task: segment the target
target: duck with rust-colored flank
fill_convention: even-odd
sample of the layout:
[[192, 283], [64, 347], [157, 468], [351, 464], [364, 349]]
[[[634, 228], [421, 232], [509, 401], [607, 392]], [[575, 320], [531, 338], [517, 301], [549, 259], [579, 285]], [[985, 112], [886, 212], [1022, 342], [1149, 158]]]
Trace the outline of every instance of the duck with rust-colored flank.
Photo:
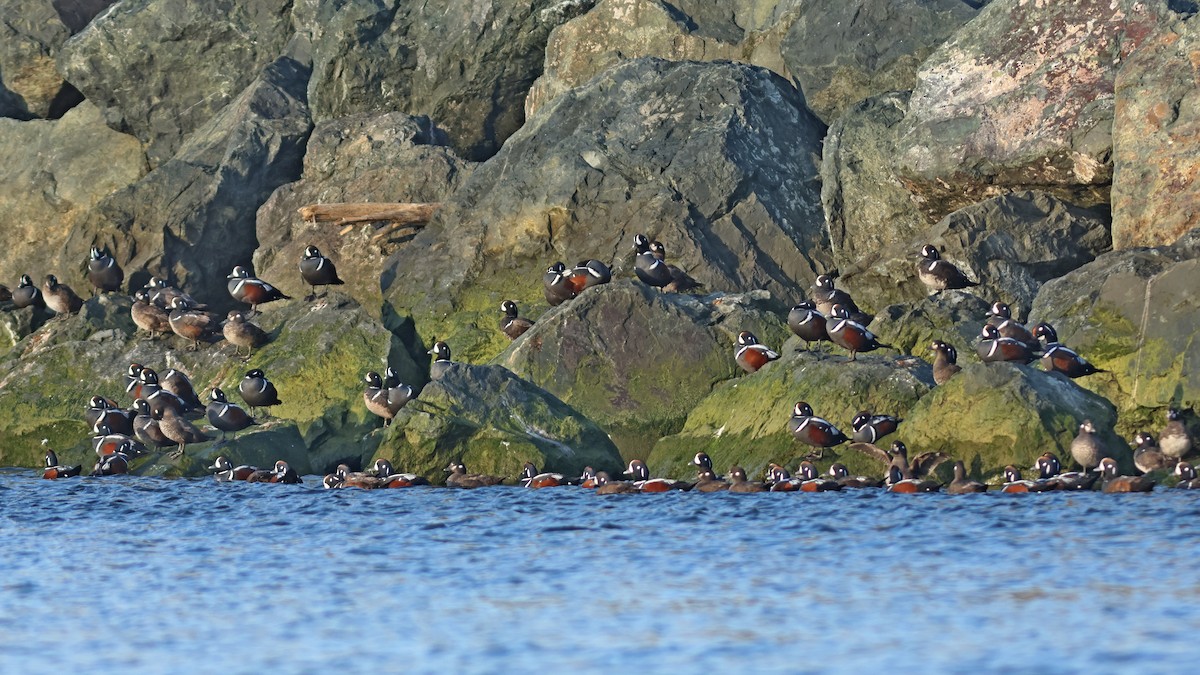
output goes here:
[[671, 281], [662, 288], [665, 292], [684, 292], [702, 287], [703, 284], [694, 279], [680, 268], [666, 262], [666, 251], [664, 245], [656, 240], [649, 243], [649, 251], [656, 259], [666, 264], [667, 269], [671, 276]]
[[250, 407], [252, 414], [256, 408], [269, 408], [283, 403], [279, 398], [277, 390], [273, 383], [269, 381], [262, 369], [252, 369], [246, 373], [244, 377], [239, 383], [238, 390], [240, 395]]
[[946, 493], [953, 495], [957, 495], [973, 493], [982, 493], [987, 491], [987, 485], [978, 481], [972, 480], [967, 477], [964, 463], [961, 461], [956, 461], [954, 465], [954, 478], [947, 486]]
[[623, 474], [632, 476], [634, 487], [641, 492], [666, 492], [672, 490], [690, 490], [694, 484], [683, 481], [661, 478], [651, 478], [646, 464], [641, 459], [632, 459]]
[[87, 265], [89, 281], [95, 289], [101, 292], [114, 292], [119, 291], [124, 280], [124, 272], [106, 248], [102, 250], [94, 245], [91, 249]]
[[1040, 481], [1045, 482], [1051, 490], [1061, 490], [1070, 491], [1079, 490], [1083, 491], [1092, 490], [1100, 475], [1095, 471], [1071, 472], [1061, 473], [1061, 462], [1053, 452], [1044, 452], [1035, 463], [1034, 470], [1038, 471]]
[[1077, 353], [1058, 342], [1058, 337], [1054, 329], [1050, 324], [1043, 322], [1036, 325], [1033, 333], [1041, 342], [1041, 348], [1043, 353], [1041, 357], [1041, 365], [1046, 372], [1059, 372], [1072, 379], [1100, 372], [1108, 372], [1102, 369], [1097, 368]]
[[511, 340], [515, 340], [529, 330], [533, 326], [533, 322], [518, 315], [518, 308], [515, 302], [511, 300], [506, 300], [502, 303], [500, 308], [504, 315], [500, 322], [501, 331]]
[[825, 448], [836, 446], [849, 440], [837, 427], [823, 418], [816, 416], [807, 402], [801, 401], [795, 404], [788, 425], [789, 432], [799, 442], [819, 448], [818, 459]]
[[938, 492], [942, 486], [936, 481], [911, 478], [904, 478], [898, 466], [889, 466], [886, 482], [888, 492], [903, 493], [908, 494]]
[[115, 432], [127, 435], [133, 435], [133, 423], [137, 414], [137, 410], [126, 410], [119, 408], [115, 402], [100, 396], [92, 396], [85, 412], [85, 422], [91, 427], [95, 427], [97, 423], [102, 422]]
[[234, 267], [231, 273], [227, 278], [227, 288], [233, 299], [251, 305], [251, 314], [257, 314], [257, 306], [278, 300], [291, 298], [272, 285], [251, 275], [244, 267], [239, 265]]
[[896, 349], [891, 345], [883, 343], [869, 330], [863, 324], [853, 321], [847, 308], [841, 305], [834, 305], [826, 322], [826, 329], [831, 342], [846, 349], [850, 352], [850, 361], [856, 361], [856, 353], [873, 351], [881, 348]]
[[963, 369], [957, 363], [957, 352], [954, 347], [940, 340], [935, 340], [931, 343], [930, 350], [936, 354], [932, 365], [934, 381], [938, 385], [943, 385], [952, 377]]
[[916, 267], [920, 281], [933, 293], [939, 293], [945, 290], [966, 288], [980, 285], [965, 276], [954, 264], [942, 259], [937, 248], [930, 244], [925, 244], [921, 250], [921, 260], [917, 262]]
[[147, 367], [143, 367], [139, 375], [141, 386], [140, 391], [144, 400], [149, 404], [152, 414], [169, 407], [181, 415], [191, 409], [184, 400], [174, 393], [163, 388], [160, 382], [156, 371]]
[[248, 465], [240, 465], [235, 467], [229, 459], [225, 455], [220, 455], [214, 460], [214, 464], [207, 469], [214, 471], [215, 480], [224, 482], [235, 481], [246, 481], [251, 475], [260, 470], [256, 467]]
[[575, 297], [574, 287], [568, 278], [568, 273], [564, 264], [560, 260], [549, 266], [543, 277], [544, 295], [551, 307], [557, 306]]
[[259, 482], [289, 484], [302, 484], [303, 482], [298, 473], [288, 465], [286, 461], [282, 460], [278, 460], [270, 471], [259, 470], [254, 472], [245, 480], [248, 482]]
[[55, 312], [57, 316], [65, 316], [77, 313], [82, 309], [83, 301], [69, 286], [60, 283], [55, 275], [49, 274], [45, 278], [42, 288], [42, 296], [47, 307]]
[[17, 288], [12, 291], [11, 295], [11, 299], [15, 307], [19, 309], [30, 307], [45, 307], [44, 297], [29, 275], [25, 274], [20, 277]]
[[236, 432], [258, 424], [243, 408], [229, 402], [221, 389], [214, 387], [210, 393], [210, 401], [206, 407], [206, 415], [210, 424], [222, 432], [222, 439], [226, 432]]
[[876, 479], [865, 476], [854, 476], [850, 474], [847, 467], [840, 463], [835, 463], [830, 466], [828, 472], [829, 476], [845, 488], [857, 489], [882, 487], [884, 483], [883, 479]]
[[783, 466], [772, 461], [768, 466], [766, 473], [766, 484], [771, 492], [786, 492], [799, 491], [803, 482], [801, 479], [792, 477], [791, 473]]
[[389, 460], [382, 458], [378, 458], [373, 465], [374, 474], [381, 482], [380, 487], [392, 489], [419, 486], [426, 486], [430, 484], [426, 477], [415, 474], [397, 472]]
[[831, 316], [834, 306], [839, 305], [846, 309], [849, 316], [855, 322], [865, 326], [873, 320], [873, 316], [862, 311], [857, 305], [849, 293], [835, 287], [834, 277], [829, 274], [818, 275], [810, 289], [810, 299], [816, 310], [822, 315], [827, 318]]
[[1023, 342], [1010, 338], [1002, 337], [995, 326], [988, 324], [984, 324], [981, 329], [980, 340], [976, 349], [981, 360], [985, 362], [1013, 362], [1023, 364], [1029, 364], [1035, 357], [1033, 351]]
[[1174, 471], [1179, 480], [1175, 487], [1178, 489], [1200, 489], [1200, 479], [1197, 478], [1197, 473], [1193, 466], [1187, 461], [1179, 461], [1176, 465]]
[[173, 297], [171, 301], [171, 309], [168, 319], [171, 330], [177, 335], [192, 342], [187, 351], [199, 351], [200, 341], [210, 339], [216, 336], [220, 330], [220, 322], [217, 315], [200, 309], [190, 307], [182, 297]]
[[269, 336], [261, 327], [247, 320], [241, 312], [235, 310], [229, 312], [226, 319], [222, 326], [222, 334], [226, 341], [235, 346], [235, 355], [241, 357], [240, 348], [247, 347], [247, 353], [242, 362], [248, 362], [251, 357], [253, 348], [261, 346], [268, 342]]
[[165, 310], [150, 302], [146, 289], [138, 289], [134, 294], [135, 301], [131, 306], [130, 311], [131, 317], [138, 329], [148, 331], [151, 340], [171, 331], [169, 313]]
[[172, 309], [174, 299], [178, 298], [182, 300], [185, 307], [200, 310], [207, 309], [207, 305], [200, 303], [189, 294], [175, 287], [169, 285], [166, 280], [156, 277], [151, 277], [144, 288], [148, 294], [151, 303], [168, 311]]
[[123, 450], [130, 457], [142, 455], [148, 452], [145, 446], [127, 435], [114, 432], [100, 420], [93, 428], [93, 434], [91, 441], [94, 452], [101, 457]]
[[754, 373], [770, 362], [780, 358], [779, 354], [767, 347], [759, 343], [756, 337], [748, 331], [741, 331], [737, 338], [737, 348], [735, 352], [735, 361], [746, 373]]
[[814, 492], [839, 491], [843, 489], [843, 485], [838, 481], [820, 477], [816, 468], [812, 462], [805, 460], [799, 465], [797, 473], [800, 480], [799, 491], [806, 492]]
[[1041, 344], [1035, 335], [1026, 327], [1012, 318], [1010, 306], [1003, 302], [998, 301], [993, 303], [986, 317], [986, 323], [995, 326], [1001, 337], [1011, 338], [1025, 344], [1033, 353], [1041, 350]]
[[[82, 468], [81, 465], [69, 466], [60, 465], [56, 453], [51, 449], [47, 449], [45, 454], [42, 478], [51, 480], [79, 476]], [[46, 445], [45, 440], [42, 445]]]
[[133, 436], [148, 447], [162, 448], [176, 445], [173, 441], [165, 436], [159, 427], [159, 422], [154, 417], [149, 403], [144, 399], [139, 399], [134, 400], [134, 409], [138, 412], [133, 421]]
[[561, 473], [539, 472], [533, 463], [527, 461], [524, 464], [519, 480], [519, 485], [523, 487], [535, 489], [540, 488], [555, 487], [568, 485], [570, 481]]
[[159, 428], [166, 437], [178, 444], [178, 449], [168, 454], [173, 460], [183, 456], [187, 444], [205, 442], [212, 439], [171, 407], [165, 407], [160, 411], [155, 411], [153, 416], [159, 421]]
[[1004, 470], [1004, 484], [1000, 491], [1004, 493], [1025, 493], [1051, 491], [1055, 489], [1048, 481], [1042, 480], [1029, 480], [1023, 479], [1020, 470], [1016, 467], [1012, 465], [1007, 465]]
[[469, 474], [465, 466], [461, 461], [449, 465], [445, 470], [449, 475], [446, 480], [446, 487], [474, 488], [499, 485], [503, 483], [504, 477], [482, 474]]
[[1162, 451], [1166, 456], [1176, 459], [1186, 456], [1192, 448], [1192, 441], [1181, 412], [1175, 408], [1169, 408], [1167, 414], [1168, 421], [1159, 435], [1158, 443]]
[[571, 287], [573, 293], [576, 297], [586, 289], [605, 284], [611, 282], [611, 269], [604, 262], [594, 259], [590, 259], [580, 262], [566, 274], [568, 283]]
[[124, 475], [129, 473], [129, 462], [131, 455], [127, 452], [125, 448], [119, 448], [118, 451], [102, 456], [96, 463], [90, 475], [94, 477], [103, 476]]
[[596, 486], [596, 479], [597, 473], [594, 468], [590, 466], [586, 466], [581, 473], [581, 474], [575, 481], [576, 484], [585, 489], [594, 489]]
[[764, 483], [756, 481], [749, 481], [743, 468], [735, 465], [730, 468], [727, 474], [729, 478], [730, 483], [728, 491], [732, 493], [751, 493], [766, 492], [768, 489]]
[[143, 384], [140, 376], [144, 366], [138, 363], [131, 363], [128, 367], [125, 375], [126, 381], [126, 391], [132, 399], [145, 398], [142, 394], [142, 388]]
[[853, 420], [851, 425], [854, 430], [851, 440], [855, 442], [875, 443], [880, 439], [896, 431], [902, 419], [887, 415], [874, 415], [867, 411], [860, 411]]
[[804, 300], [792, 307], [789, 311], [787, 322], [789, 329], [797, 336], [804, 340], [806, 350], [812, 350], [815, 342], [818, 350], [822, 341], [828, 342], [830, 340], [827, 330], [827, 317], [816, 310], [812, 302]]
[[596, 484], [595, 493], [599, 495], [637, 493], [640, 491], [630, 482], [624, 481], [613, 481], [607, 472], [603, 471], [599, 471], [596, 475], [595, 480]]
[[1100, 474], [1100, 481], [1102, 492], [1111, 493], [1151, 492], [1157, 482], [1148, 476], [1119, 476], [1117, 462], [1111, 458], [1106, 457], [1101, 460], [1097, 470]]
[[304, 299], [309, 302], [317, 298], [317, 286], [325, 287], [327, 292], [327, 285], [341, 285], [346, 283], [339, 278], [334, 263], [330, 259], [322, 255], [320, 251], [314, 246], [309, 245], [305, 249], [299, 263], [299, 268], [303, 281], [312, 288], [312, 293]]

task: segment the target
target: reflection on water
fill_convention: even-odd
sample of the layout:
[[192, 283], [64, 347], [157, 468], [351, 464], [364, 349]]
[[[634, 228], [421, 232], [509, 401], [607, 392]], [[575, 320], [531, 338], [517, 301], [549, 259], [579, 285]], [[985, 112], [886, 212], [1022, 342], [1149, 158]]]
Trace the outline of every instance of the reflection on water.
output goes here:
[[323, 491], [314, 477], [304, 487], [131, 478], [43, 481], [24, 470], [0, 474], [0, 646], [5, 672], [323, 672], [334, 670], [481, 672], [641, 669], [646, 671], [809, 672], [881, 670], [968, 672], [997, 670], [1174, 672], [1194, 655], [1200, 612], [1194, 599], [1200, 539], [1192, 535], [1200, 493], [1159, 489], [1155, 494], [893, 495], [872, 491], [807, 494], [691, 494], [597, 496], [575, 488], [450, 490]]

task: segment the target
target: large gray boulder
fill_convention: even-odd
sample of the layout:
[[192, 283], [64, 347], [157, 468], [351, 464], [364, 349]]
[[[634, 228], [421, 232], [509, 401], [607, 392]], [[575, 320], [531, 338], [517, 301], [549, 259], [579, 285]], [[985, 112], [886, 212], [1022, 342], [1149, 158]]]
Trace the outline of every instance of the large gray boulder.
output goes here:
[[65, 111], [63, 106], [54, 104], [61, 95], [67, 95], [70, 105], [78, 101], [78, 93], [64, 92], [64, 80], [56, 70], [54, 56], [72, 32], [63, 23], [50, 0], [0, 0], [0, 68], [0, 116], [20, 119], [58, 117]]
[[802, 90], [811, 110], [830, 125], [847, 109], [863, 99], [888, 91], [912, 89], [921, 64], [939, 45], [975, 16], [986, 0], [815, 0], [801, 5], [782, 45], [782, 56], [792, 76]]
[[994, 0], [923, 62], [909, 104], [898, 155], [899, 167], [908, 187], [925, 201], [921, 204], [931, 221], [977, 201], [1015, 190], [1036, 189], [1050, 192], [1069, 202], [1087, 206], [1107, 202], [1112, 173], [1113, 82], [1118, 67], [1160, 23], [1173, 15], [1162, 0], [1083, 0], [1067, 3]]
[[313, 45], [314, 75], [310, 90], [315, 119], [322, 120], [367, 112], [401, 111], [415, 115], [427, 115], [448, 131], [453, 145], [463, 157], [474, 160], [489, 158], [524, 121], [523, 100], [534, 80], [541, 74], [545, 44], [551, 29], [591, 6], [590, 2], [563, 3], [559, 0], [537, 0], [533, 2], [456, 0], [439, 3], [414, 3], [397, 0], [348, 0], [319, 6], [312, 16], [322, 27], [308, 30], [318, 36]]
[[663, 241], [672, 260], [711, 290], [737, 292], [760, 287], [789, 302], [802, 294], [816, 272], [829, 266], [828, 246], [820, 212], [815, 159], [824, 127], [806, 111], [795, 88], [769, 71], [731, 63], [670, 62], [644, 58], [617, 67], [545, 106], [457, 191], [413, 242], [396, 253], [385, 277], [385, 296], [400, 314], [412, 313], [421, 334], [449, 340], [454, 351], [468, 360], [492, 358], [505, 344], [492, 328], [500, 302], [509, 297], [534, 315], [544, 304], [540, 279], [549, 263], [594, 258], [613, 264], [615, 277], [632, 277], [632, 240], [638, 231]]
[[262, 68], [282, 54], [293, 31], [290, 16], [292, 0], [214, 0], [202, 3], [185, 0], [125, 0], [96, 19], [64, 45], [57, 57], [59, 71], [88, 99], [100, 107], [109, 126], [142, 139], [153, 165], [161, 164], [176, 154], [186, 135], [198, 129], [242, 92], [258, 75]]
[[248, 265], [256, 247], [255, 212], [279, 185], [296, 180], [300, 175], [303, 153], [311, 127], [305, 96], [309, 70], [301, 64], [284, 56], [267, 67], [238, 97], [190, 136], [177, 155], [147, 174], [142, 180], [104, 199], [66, 239], [65, 254], [72, 260], [85, 261], [90, 245], [106, 244], [127, 271], [142, 270], [126, 279], [132, 285], [141, 285], [151, 273], [171, 280], [217, 310], [234, 305], [226, 289], [226, 277], [234, 265]]
[[347, 228], [331, 223], [302, 221], [296, 211], [307, 204], [346, 202], [442, 202], [470, 175], [474, 165], [457, 157], [447, 145], [447, 136], [426, 117], [412, 117], [403, 113], [361, 114], [317, 123], [307, 143], [301, 180], [280, 186], [257, 212], [257, 248], [254, 253], [254, 270], [289, 295], [300, 297], [311, 292], [296, 269], [305, 248], [311, 244], [333, 260], [341, 278], [347, 283], [342, 288], [376, 316], [380, 315], [382, 302], [380, 278], [386, 258], [406, 239], [413, 237], [411, 231], [403, 231], [392, 237], [381, 238], [374, 223], [357, 223]]

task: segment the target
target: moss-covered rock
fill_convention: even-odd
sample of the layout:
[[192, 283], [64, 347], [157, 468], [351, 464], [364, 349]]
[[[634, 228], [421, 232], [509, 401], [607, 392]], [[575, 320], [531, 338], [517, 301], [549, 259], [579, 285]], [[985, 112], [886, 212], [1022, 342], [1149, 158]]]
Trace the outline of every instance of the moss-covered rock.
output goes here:
[[495, 360], [519, 375], [543, 387], [605, 428], [626, 459], [646, 457], [659, 437], [679, 431], [690, 410], [719, 382], [740, 374], [732, 355], [739, 330], [752, 330], [764, 344], [778, 347], [787, 331], [779, 317], [782, 310], [765, 292], [741, 295], [694, 296], [660, 292], [636, 281], [620, 280], [591, 290], [541, 316], [533, 327]]
[[600, 427], [546, 391], [498, 365], [475, 366], [459, 363], [431, 382], [396, 417], [390, 429], [384, 433], [376, 455], [390, 460], [398, 469], [419, 473], [440, 482], [445, 477], [444, 468], [452, 461], [463, 461], [469, 470], [517, 478], [524, 462], [530, 461], [543, 470], [578, 475], [588, 464], [599, 470], [621, 471], [621, 458], [615, 446]]
[[962, 359], [971, 361], [974, 345], [987, 318], [990, 303], [967, 291], [951, 290], [927, 297], [912, 304], [897, 304], [886, 307], [876, 315], [870, 327], [885, 343], [892, 345], [903, 352], [927, 357], [930, 343], [935, 339], [947, 342], [958, 350]]
[[[847, 434], [851, 433], [850, 420], [862, 409], [903, 417], [934, 386], [929, 366], [898, 367], [893, 357], [885, 355], [860, 355], [857, 361], [850, 362], [842, 355], [796, 352], [801, 342], [793, 337], [782, 348], [782, 358], [749, 375], [721, 384], [693, 409], [680, 433], [659, 440], [648, 461], [652, 474], [679, 477], [693, 477], [696, 471], [690, 464], [695, 452], [706, 451], [719, 471], [737, 463], [751, 474], [761, 472], [771, 460], [791, 467], [815, 449], [793, 440], [787, 425], [794, 404], [801, 399], [810, 403], [816, 414], [829, 420]], [[839, 447], [825, 452], [819, 466], [823, 469], [834, 461], [842, 461], [853, 471], [880, 475], [882, 467], [862, 454]], [[904, 421], [898, 434], [902, 437], [907, 426]]]

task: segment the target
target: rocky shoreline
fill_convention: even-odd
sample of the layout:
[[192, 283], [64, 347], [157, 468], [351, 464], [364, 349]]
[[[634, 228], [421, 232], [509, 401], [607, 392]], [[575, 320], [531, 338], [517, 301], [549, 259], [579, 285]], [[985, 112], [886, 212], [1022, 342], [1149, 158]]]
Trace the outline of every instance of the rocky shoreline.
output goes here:
[[[0, 199], [10, 224], [0, 234], [0, 284], [53, 274], [85, 296], [88, 250], [105, 246], [124, 269], [130, 294], [153, 276], [166, 278], [221, 314], [242, 307], [224, 288], [230, 268], [243, 264], [296, 299], [308, 294], [295, 265], [309, 244], [331, 256], [346, 283], [319, 300], [272, 302], [256, 318], [272, 339], [245, 365], [220, 343], [189, 353], [182, 338], [135, 335], [127, 293], [98, 294], [66, 319], [0, 302], [0, 465], [39, 466], [46, 439], [66, 464], [93, 463], [83, 410], [96, 394], [127, 404], [123, 375], [130, 362], [186, 371], [200, 390], [232, 389], [250, 367], [267, 371], [284, 401], [260, 428], [189, 448], [180, 461], [158, 454], [134, 464], [136, 474], [201, 475], [217, 454], [264, 467], [282, 458], [303, 474], [370, 465], [377, 458], [438, 481], [451, 460], [485, 473], [516, 476], [524, 462], [576, 476], [585, 464], [617, 474], [633, 458], [646, 459], [652, 474], [690, 479], [696, 451], [760, 474], [770, 461], [793, 466], [810, 452], [787, 432], [790, 410], [801, 399], [844, 429], [861, 409], [905, 418], [896, 436], [917, 451], [941, 451], [965, 462], [970, 475], [996, 482], [1007, 464], [1028, 468], [1046, 450], [1065, 457], [1081, 421], [1091, 418], [1124, 472], [1133, 472], [1127, 437], [1162, 428], [1168, 407], [1182, 409], [1195, 438], [1200, 377], [1200, 231], [1192, 220], [1197, 123], [1185, 104], [1196, 89], [1200, 27], [1190, 2], [834, 1], [762, 0], [723, 10], [708, 2], [640, 0], [400, 3], [257, 0], [193, 6], [180, 0], [94, 0], [65, 15], [50, 0], [0, 0], [13, 21], [0, 55]], [[848, 364], [843, 351], [805, 352], [786, 327], [787, 308], [807, 297], [817, 274], [834, 272], [896, 352], [876, 351]], [[1053, 324], [1062, 340], [1105, 372], [1073, 380], [1026, 365], [978, 363], [972, 346], [994, 301], [1011, 304], [1018, 319]], [[298, 208], [337, 201], [438, 204], [429, 222], [395, 230], [380, 222], [339, 224], [303, 221]], [[672, 261], [704, 285], [690, 294], [663, 293], [635, 281], [631, 239], [641, 231], [664, 243]], [[547, 265], [592, 258], [611, 264], [614, 281], [551, 309], [540, 284]], [[390, 366], [422, 393], [387, 429], [362, 404], [363, 374]], [[981, 286], [929, 296], [913, 268], [923, 244], [932, 244]], [[746, 329], [783, 356], [754, 374], [741, 374], [733, 359], [736, 336]], [[933, 382], [928, 345], [938, 338], [958, 347], [963, 371], [942, 386]], [[499, 331], [501, 301], [512, 299], [536, 324], [515, 342]], [[428, 348], [440, 339], [463, 365], [449, 378], [430, 380]], [[879, 464], [842, 446], [821, 459], [877, 475]]]

